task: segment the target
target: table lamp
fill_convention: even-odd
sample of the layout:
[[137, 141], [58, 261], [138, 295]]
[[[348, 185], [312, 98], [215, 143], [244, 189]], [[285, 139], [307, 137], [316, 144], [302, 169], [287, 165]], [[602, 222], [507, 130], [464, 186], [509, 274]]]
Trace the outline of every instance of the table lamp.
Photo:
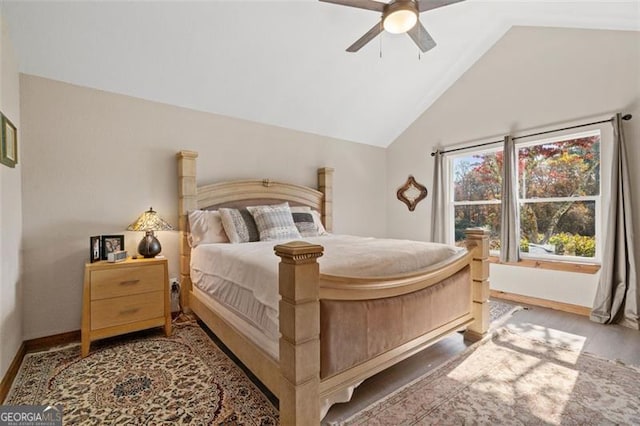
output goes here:
[[138, 245], [138, 253], [146, 258], [153, 258], [161, 252], [161, 244], [155, 236], [153, 231], [160, 231], [173, 230], [174, 228], [164, 220], [150, 207], [150, 209], [142, 213], [135, 222], [128, 226], [127, 230], [132, 231], [145, 231], [145, 235]]

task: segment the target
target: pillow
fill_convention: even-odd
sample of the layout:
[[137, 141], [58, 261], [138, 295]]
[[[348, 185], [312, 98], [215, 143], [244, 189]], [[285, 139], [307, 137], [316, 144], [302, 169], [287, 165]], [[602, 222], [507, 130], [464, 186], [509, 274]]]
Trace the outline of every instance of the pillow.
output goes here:
[[313, 210], [312, 211], [312, 215], [314, 216], [314, 220], [316, 224], [318, 227], [318, 232], [320, 236], [329, 235], [329, 232], [327, 232], [322, 222], [321, 216], [319, 211]]
[[247, 209], [242, 209], [220, 208], [219, 210], [223, 227], [231, 243], [239, 243], [259, 241], [259, 234], [253, 217]]
[[[328, 235], [328, 233], [322, 223], [320, 213], [306, 206], [294, 206], [290, 207], [294, 220], [299, 231], [303, 237], [310, 237]], [[308, 217], [304, 216], [298, 216], [299, 213], [311, 214], [315, 226], [312, 230], [309, 225], [303, 223], [308, 222]], [[308, 231], [310, 234], [305, 235]]]
[[318, 228], [315, 223], [314, 218], [310, 210], [309, 212], [292, 212], [293, 219], [296, 226], [299, 232], [302, 237], [315, 237], [319, 236]]
[[195, 247], [200, 244], [217, 243], [228, 243], [229, 240], [223, 228], [220, 213], [217, 211], [196, 210], [189, 212], [188, 217], [190, 232], [188, 237], [188, 241], [191, 247]]
[[247, 209], [253, 216], [259, 232], [261, 241], [279, 240], [286, 239], [299, 239], [301, 236], [293, 220], [293, 217], [290, 209], [288, 203], [285, 203], [276, 205], [247, 207]]

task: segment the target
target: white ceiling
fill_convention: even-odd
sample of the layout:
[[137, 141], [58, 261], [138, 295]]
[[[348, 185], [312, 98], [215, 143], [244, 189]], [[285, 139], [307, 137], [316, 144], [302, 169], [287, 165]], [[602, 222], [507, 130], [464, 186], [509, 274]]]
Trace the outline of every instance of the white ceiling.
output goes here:
[[392, 35], [384, 33], [356, 54], [344, 50], [376, 23], [380, 16], [375, 12], [308, 0], [286, 1], [158, 1], [116, 2], [2, 1], [0, 7], [18, 57], [21, 72], [151, 100], [376, 146], [388, 146], [512, 26], [517, 25], [626, 30], [640, 30], [640, 1], [493, 1], [471, 0], [421, 14], [421, 20], [438, 44], [436, 48], [418, 57], [418, 50], [407, 35]]

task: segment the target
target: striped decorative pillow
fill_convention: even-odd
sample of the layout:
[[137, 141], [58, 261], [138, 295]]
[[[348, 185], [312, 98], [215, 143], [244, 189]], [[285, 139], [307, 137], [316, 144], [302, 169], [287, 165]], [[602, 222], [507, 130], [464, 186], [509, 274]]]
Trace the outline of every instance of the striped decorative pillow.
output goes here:
[[254, 219], [260, 236], [260, 240], [264, 241], [290, 239], [299, 239], [301, 236], [293, 220], [293, 217], [290, 209], [288, 203], [275, 205], [246, 207], [252, 215]]
[[[311, 237], [329, 235], [322, 223], [321, 217], [319, 212], [307, 206], [292, 206], [290, 208], [293, 215], [294, 221], [299, 231], [303, 237]], [[315, 226], [311, 225], [308, 220], [308, 216], [304, 215], [299, 215], [299, 213], [311, 214]]]
[[259, 236], [256, 224], [251, 213], [245, 209], [220, 208], [219, 211], [223, 228], [231, 243], [239, 243], [259, 241]]
[[318, 229], [317, 225], [315, 224], [313, 216], [311, 212], [292, 212], [293, 219], [296, 226], [299, 232], [302, 237], [315, 237], [319, 236]]

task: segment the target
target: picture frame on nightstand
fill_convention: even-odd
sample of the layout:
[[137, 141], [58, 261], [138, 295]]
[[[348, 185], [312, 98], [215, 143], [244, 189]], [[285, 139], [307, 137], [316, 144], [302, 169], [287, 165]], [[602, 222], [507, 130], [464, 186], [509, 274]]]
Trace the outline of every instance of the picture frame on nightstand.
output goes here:
[[101, 240], [100, 236], [93, 236], [91, 237], [90, 238], [90, 263], [92, 263], [101, 260]]
[[109, 252], [110, 253], [119, 251], [124, 250], [125, 244], [124, 239], [124, 235], [101, 235], [101, 260], [107, 260]]

